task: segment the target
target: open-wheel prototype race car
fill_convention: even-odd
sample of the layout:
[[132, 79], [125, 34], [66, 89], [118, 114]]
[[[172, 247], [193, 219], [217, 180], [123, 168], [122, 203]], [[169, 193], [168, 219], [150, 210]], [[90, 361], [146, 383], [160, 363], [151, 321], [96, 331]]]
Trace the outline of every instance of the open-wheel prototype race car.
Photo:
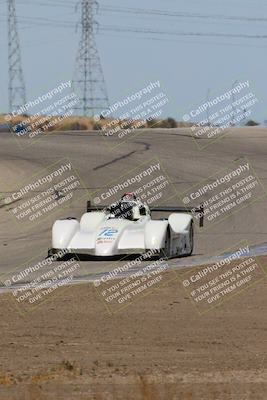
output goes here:
[[[198, 208], [174, 207], [157, 207], [151, 208], [137, 199], [134, 193], [127, 193], [118, 201], [108, 206], [92, 206], [89, 200], [87, 204], [87, 212], [82, 215], [80, 222], [74, 218], [69, 218], [55, 221], [52, 230], [52, 247], [48, 252], [48, 257], [62, 250], [66, 253], [85, 254], [104, 257], [133, 254], [141, 254], [151, 250], [161, 257], [174, 257], [191, 255], [194, 247], [194, 222], [191, 214], [192, 210], [199, 215], [199, 225], [203, 226], [204, 215], [202, 206]], [[152, 219], [151, 214], [155, 212], [169, 213], [168, 218]]]

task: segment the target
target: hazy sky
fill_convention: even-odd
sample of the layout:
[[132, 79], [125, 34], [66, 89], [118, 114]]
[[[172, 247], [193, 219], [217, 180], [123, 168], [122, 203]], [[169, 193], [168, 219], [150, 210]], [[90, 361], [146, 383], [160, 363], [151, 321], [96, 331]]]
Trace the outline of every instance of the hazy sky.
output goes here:
[[[219, 94], [229, 89], [236, 80], [244, 81], [249, 80], [259, 102], [254, 109], [253, 117], [260, 121], [267, 119], [267, 93], [266, 89], [267, 39], [263, 38], [210, 37], [182, 36], [159, 34], [104, 32], [97, 33], [97, 42], [107, 85], [110, 101], [112, 103], [140, 89], [150, 81], [159, 80], [170, 100], [165, 109], [165, 116], [172, 116], [180, 120], [185, 111], [205, 100], [208, 88], [215, 94]], [[79, 20], [79, 10], [75, 11], [75, 2], [71, 0], [17, 0], [17, 13], [20, 22], [19, 27], [23, 66], [27, 92], [27, 100], [33, 99], [58, 85], [62, 81], [72, 79], [79, 37], [74, 25]], [[133, 27], [137, 29], [178, 32], [254, 35], [267, 35], [267, 4], [262, 0], [151, 0], [99, 0], [100, 6], [124, 7], [159, 10], [165, 12], [185, 13], [184, 17], [172, 17], [149, 14], [139, 14], [100, 11], [96, 18], [100, 26]], [[0, 0], [0, 91], [0, 112], [8, 112], [7, 84], [8, 80], [7, 49], [7, 6], [5, 0]], [[57, 21], [70, 21], [67, 27], [43, 25], [47, 19]], [[193, 17], [197, 14], [214, 17], [208, 18]], [[242, 20], [217, 17], [244, 17]]]

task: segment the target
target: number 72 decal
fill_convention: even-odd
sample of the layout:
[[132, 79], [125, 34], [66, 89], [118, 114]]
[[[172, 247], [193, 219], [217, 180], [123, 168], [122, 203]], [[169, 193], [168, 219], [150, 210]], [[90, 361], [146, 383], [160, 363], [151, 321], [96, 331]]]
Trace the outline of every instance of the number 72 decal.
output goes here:
[[118, 232], [118, 230], [113, 228], [105, 228], [99, 233], [98, 237], [111, 237], [115, 236]]

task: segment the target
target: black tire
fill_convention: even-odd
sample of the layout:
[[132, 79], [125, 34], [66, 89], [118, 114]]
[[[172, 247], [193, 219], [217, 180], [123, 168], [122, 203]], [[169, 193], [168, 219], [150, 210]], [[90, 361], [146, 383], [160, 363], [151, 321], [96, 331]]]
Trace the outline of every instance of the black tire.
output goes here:
[[169, 259], [171, 255], [171, 238], [169, 226], [166, 231], [165, 242], [164, 248], [160, 250], [160, 258], [167, 259]]
[[63, 261], [68, 254], [61, 256], [57, 256], [57, 254], [59, 251], [60, 250], [53, 249], [49, 249], [48, 252], [48, 254], [46, 258], [47, 259], [51, 257], [53, 257], [55, 262], [58, 261]]
[[192, 255], [194, 248], [194, 226], [193, 222], [191, 222], [190, 227], [189, 235], [190, 249], [188, 255]]
[[46, 257], [46, 259], [50, 258], [51, 257], [55, 254], [53, 249], [48, 249], [48, 253]]

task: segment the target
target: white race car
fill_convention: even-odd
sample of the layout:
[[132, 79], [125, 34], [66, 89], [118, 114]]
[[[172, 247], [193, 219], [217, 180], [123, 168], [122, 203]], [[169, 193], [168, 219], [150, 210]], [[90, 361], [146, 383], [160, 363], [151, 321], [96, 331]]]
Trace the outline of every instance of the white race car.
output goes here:
[[[95, 256], [106, 257], [121, 255], [136, 254], [141, 254], [152, 250], [159, 256], [168, 258], [180, 256], [187, 256], [192, 254], [194, 246], [194, 223], [192, 215], [189, 213], [193, 210], [183, 207], [158, 207], [150, 209], [148, 206], [137, 199], [134, 193], [127, 193], [118, 201], [108, 206], [96, 206], [92, 207], [89, 201], [87, 205], [87, 211], [81, 218], [80, 222], [74, 218], [69, 218], [55, 221], [52, 230], [52, 247], [48, 252], [48, 256], [55, 255], [63, 250], [65, 254], [86, 254]], [[161, 219], [155, 220], [151, 218], [151, 212], [166, 212], [170, 213], [167, 219]], [[204, 213], [201, 213], [199, 219], [201, 227], [203, 224], [203, 217]], [[200, 209], [194, 209], [194, 213], [200, 213], [204, 210]]]

